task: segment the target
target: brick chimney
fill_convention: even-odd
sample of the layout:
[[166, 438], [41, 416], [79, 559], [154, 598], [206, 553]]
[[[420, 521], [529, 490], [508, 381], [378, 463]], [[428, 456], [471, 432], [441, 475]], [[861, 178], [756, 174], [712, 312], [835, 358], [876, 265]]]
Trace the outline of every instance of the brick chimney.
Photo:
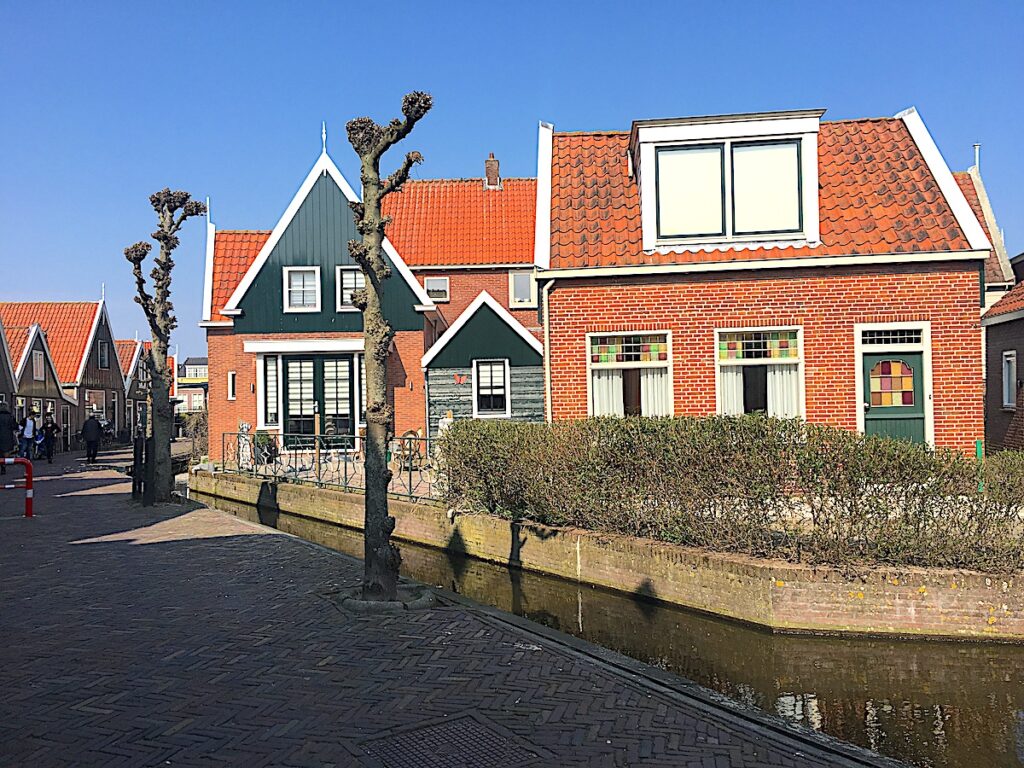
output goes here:
[[485, 170], [484, 189], [501, 189], [502, 187], [499, 172], [499, 162], [494, 156], [493, 151], [485, 161]]

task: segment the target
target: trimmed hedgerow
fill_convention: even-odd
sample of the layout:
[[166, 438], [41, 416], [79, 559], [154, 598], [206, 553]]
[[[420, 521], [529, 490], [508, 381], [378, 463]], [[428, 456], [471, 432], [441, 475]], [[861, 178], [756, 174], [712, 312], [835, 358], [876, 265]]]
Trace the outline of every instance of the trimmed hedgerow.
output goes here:
[[1004, 572], [1024, 569], [1024, 454], [1004, 451], [981, 464], [958, 452], [790, 420], [745, 416], [671, 419], [606, 418], [539, 424], [508, 421], [461, 420], [441, 437], [437, 450], [444, 501], [456, 510], [650, 538], [717, 551], [833, 565], [864, 563], [962, 568]]

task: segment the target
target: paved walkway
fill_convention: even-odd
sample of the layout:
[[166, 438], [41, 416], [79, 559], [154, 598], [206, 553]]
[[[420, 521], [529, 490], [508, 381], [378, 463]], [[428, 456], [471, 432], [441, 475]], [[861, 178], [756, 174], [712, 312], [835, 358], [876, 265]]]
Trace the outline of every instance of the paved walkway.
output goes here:
[[70, 456], [59, 465], [40, 464], [35, 519], [21, 519], [21, 494], [7, 490], [0, 504], [0, 766], [346, 766], [511, 768], [515, 766], [762, 766], [893, 765], [862, 751], [784, 729], [759, 715], [716, 705], [712, 695], [672, 677], [489, 609], [462, 602], [394, 616], [346, 615], [325, 596], [359, 582], [359, 562], [213, 510], [166, 506], [147, 510], [130, 504], [128, 481], [110, 469], [84, 467]]

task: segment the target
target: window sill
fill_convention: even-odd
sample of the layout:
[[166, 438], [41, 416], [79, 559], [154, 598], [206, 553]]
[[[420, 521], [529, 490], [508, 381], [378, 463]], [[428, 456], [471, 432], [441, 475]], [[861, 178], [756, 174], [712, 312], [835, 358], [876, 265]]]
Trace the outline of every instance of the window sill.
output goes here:
[[509, 308], [514, 310], [527, 309], [538, 309], [538, 305], [537, 301], [532, 303], [510, 303]]
[[510, 419], [512, 414], [508, 413], [476, 413], [472, 418], [481, 419]]
[[319, 307], [297, 308], [285, 307], [281, 310], [285, 313], [305, 313], [303, 314], [317, 313], [321, 311]]
[[1017, 409], [1013, 406], [1001, 405], [1001, 412], [1011, 413], [1015, 413]]
[[361, 311], [357, 308], [353, 306], [345, 306], [341, 307], [337, 307], [336, 310], [337, 313], [357, 313]]

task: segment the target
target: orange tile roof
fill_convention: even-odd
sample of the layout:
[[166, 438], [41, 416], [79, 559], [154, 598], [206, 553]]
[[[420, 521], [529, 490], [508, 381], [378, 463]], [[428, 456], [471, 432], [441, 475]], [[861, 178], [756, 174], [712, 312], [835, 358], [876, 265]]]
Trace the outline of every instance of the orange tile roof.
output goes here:
[[4, 329], [11, 355], [11, 365], [16, 371], [21, 363], [29, 337], [30, 327], [26, 326], [16, 326], [10, 327], [5, 324]]
[[212, 306], [211, 321], [217, 322], [232, 321], [230, 317], [221, 314], [220, 310], [225, 306], [250, 266], [254, 262], [262, 247], [270, 237], [272, 231], [240, 230], [224, 230], [215, 232], [212, 278]]
[[114, 341], [115, 346], [119, 362], [123, 376], [127, 377], [130, 372], [130, 368], [135, 352], [137, 346], [140, 342], [134, 339], [120, 339]]
[[77, 383], [79, 369], [84, 358], [97, 313], [102, 306], [102, 302], [0, 302], [0, 316], [5, 326], [28, 326], [38, 322], [45, 333], [58, 376], [62, 384]]
[[984, 315], [986, 319], [1014, 312], [1024, 311], [1024, 280], [1015, 286], [998, 300]]
[[[965, 171], [961, 172], [954, 172], [953, 175], [962, 191], [990, 243], [993, 241], [988, 222], [984, 214], [979, 195], [970, 172]], [[1003, 283], [1008, 282], [1004, 275], [997, 251], [993, 247], [985, 264], [985, 280], [989, 283]]]
[[635, 179], [629, 177], [627, 155], [629, 136], [627, 132], [555, 133], [553, 137], [551, 231], [551, 268], [568, 268], [691, 262], [714, 262], [776, 258], [964, 250], [970, 246], [902, 119], [887, 118], [822, 122], [818, 139], [820, 232], [822, 244], [814, 248], [807, 247], [662, 253], [643, 253], [639, 195]]
[[482, 178], [471, 179], [437, 179], [408, 181], [401, 191], [384, 198], [384, 213], [394, 220], [387, 230], [389, 239], [409, 267], [507, 264], [533, 264], [536, 197], [536, 180], [523, 178], [502, 179], [502, 189], [485, 189]]

